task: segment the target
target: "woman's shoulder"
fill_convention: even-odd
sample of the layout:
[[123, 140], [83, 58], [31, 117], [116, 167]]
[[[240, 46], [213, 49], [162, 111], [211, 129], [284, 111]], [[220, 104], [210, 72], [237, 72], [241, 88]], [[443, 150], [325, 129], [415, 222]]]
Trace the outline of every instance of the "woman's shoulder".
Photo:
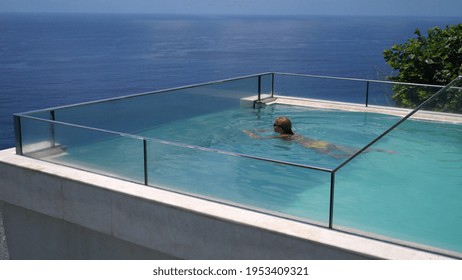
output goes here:
[[300, 140], [304, 140], [305, 138], [305, 137], [299, 134], [287, 134], [287, 137], [291, 139], [291, 140], [295, 140], [299, 141]]
[[293, 134], [281, 134], [277, 136], [276, 137], [276, 138], [280, 138], [284, 139], [293, 140], [296, 138], [293, 138], [297, 136]]

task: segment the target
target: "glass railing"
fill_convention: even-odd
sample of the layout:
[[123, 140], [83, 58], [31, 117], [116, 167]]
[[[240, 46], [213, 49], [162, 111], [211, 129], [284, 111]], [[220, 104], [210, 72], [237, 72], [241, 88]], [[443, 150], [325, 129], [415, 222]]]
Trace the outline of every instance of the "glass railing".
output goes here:
[[[415, 242], [462, 253], [462, 248], [456, 248], [436, 242], [438, 235], [432, 240], [408, 237], [420, 230], [427, 230], [432, 225], [425, 225], [424, 215], [418, 218], [409, 217], [405, 214], [425, 210], [426, 200], [411, 204], [415, 190], [402, 177], [392, 176], [411, 166], [390, 166], [384, 171], [384, 167], [373, 163], [383, 162], [383, 153], [367, 153], [371, 149], [381, 149], [381, 139], [398, 134], [408, 120], [422, 110], [434, 110], [436, 102], [447, 102], [461, 94], [461, 77], [446, 87], [367, 80], [280, 73], [266, 73], [256, 75], [122, 97], [19, 114], [15, 114], [16, 149], [18, 154], [151, 186], [161, 188], [279, 216], [324, 226], [331, 229], [341, 230], [401, 242]], [[145, 132], [159, 126], [193, 118], [199, 116], [243, 107], [254, 107], [258, 103], [273, 102], [278, 99], [289, 98], [353, 103], [363, 107], [375, 106], [396, 107], [397, 103], [392, 99], [398, 87], [402, 93], [406, 88], [411, 92], [417, 90], [433, 93], [437, 91], [429, 101], [420, 106], [406, 110], [404, 118], [398, 117], [382, 130], [367, 133], [368, 137], [362, 139], [361, 148], [349, 158], [341, 160], [329, 166], [265, 157], [258, 153], [244, 153], [201, 145], [190, 140], [167, 140], [156, 134]], [[389, 172], [391, 177], [377, 186], [369, 186], [359, 194], [357, 185], [365, 175], [371, 176], [377, 172]], [[379, 189], [391, 186], [407, 190], [392, 197], [388, 196]], [[453, 198], [449, 190], [438, 192], [441, 200]], [[438, 229], [434, 232], [451, 236], [443, 225], [434, 224]], [[355, 166], [357, 162], [368, 162], [360, 171]], [[402, 223], [409, 224], [410, 231], [405, 227], [392, 227]], [[452, 216], [453, 222], [460, 227], [462, 223]], [[378, 222], [374, 217], [387, 216]], [[351, 206], [352, 196], [357, 203]], [[392, 214], [388, 215], [389, 207], [393, 209]]]
[[144, 183], [144, 172], [143, 163], [144, 152], [143, 143], [144, 139], [134, 135], [123, 134], [105, 130], [54, 121], [46, 120], [28, 116], [23, 116], [20, 118], [21, 128], [22, 151], [24, 155], [35, 158], [72, 167], [139, 183]]
[[[311, 168], [295, 164], [246, 155], [163, 141], [152, 139], [148, 139], [148, 184], [154, 186], [182, 192], [187, 194], [260, 211], [264, 211], [281, 216], [292, 217], [296, 216], [305, 221], [326, 226], [328, 225], [329, 185], [330, 176], [328, 170]], [[304, 190], [317, 187], [317, 197], [313, 197], [302, 209], [294, 204], [295, 198]]]
[[240, 78], [160, 91], [87, 103], [53, 109], [54, 120], [69, 123], [115, 131], [127, 133], [137, 133], [152, 128], [153, 124], [163, 124], [204, 114], [238, 107], [242, 98], [259, 94], [259, 75]]
[[417, 91], [421, 93], [425, 92], [425, 95], [429, 97], [445, 86], [392, 82], [386, 81], [322, 76], [280, 73], [275, 73], [275, 87], [278, 95], [283, 96], [298, 97], [332, 101], [354, 103], [368, 106], [372, 105], [381, 106], [413, 108], [421, 103], [410, 106], [404, 106], [408, 104], [397, 104], [393, 97], [399, 91], [410, 95]]
[[[462, 150], [456, 146], [445, 143], [460, 143], [462, 132], [462, 116], [453, 114], [454, 111], [461, 112], [462, 106], [458, 105], [459, 110], [450, 109], [450, 114], [441, 111], [430, 114], [437, 119], [432, 121], [424, 114], [435, 110], [435, 104], [444, 100], [451, 102], [460, 102], [462, 93], [462, 76], [431, 96], [367, 145], [362, 150], [335, 169], [336, 178], [335, 185], [334, 222], [335, 228], [411, 246], [423, 247], [415, 244], [426, 244], [423, 248], [431, 251], [437, 248], [439, 253], [451, 255], [451, 251], [462, 252], [462, 224], [460, 217], [462, 193], [457, 191], [462, 183], [462, 178], [459, 171], [462, 167]], [[397, 142], [392, 146], [395, 159], [392, 165], [387, 162], [387, 156], [382, 153], [367, 153], [371, 149], [388, 149], [391, 141]], [[381, 180], [376, 180], [373, 185], [365, 185], [361, 182], [369, 178], [385, 178]], [[419, 142], [419, 153], [410, 153]], [[417, 120], [411, 120], [412, 116], [421, 114]], [[351, 205], [352, 196], [357, 203]], [[449, 122], [442, 122], [446, 117]], [[423, 172], [430, 176], [422, 176]]]

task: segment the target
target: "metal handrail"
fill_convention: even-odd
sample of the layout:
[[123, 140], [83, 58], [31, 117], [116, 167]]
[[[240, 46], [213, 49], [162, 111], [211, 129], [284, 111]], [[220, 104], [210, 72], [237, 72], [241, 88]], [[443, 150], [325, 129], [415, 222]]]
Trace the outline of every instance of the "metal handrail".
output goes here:
[[414, 83], [398, 82], [383, 80], [364, 79], [358, 78], [348, 78], [344, 77], [328, 76], [319, 75], [303, 74], [288, 73], [280, 72], [273, 73], [278, 75], [295, 76], [305, 77], [316, 78], [326, 79], [345, 80], [349, 81], [368, 82], [378, 83], [389, 84], [395, 84], [413, 86], [423, 86], [427, 87], [444, 88], [445, 86], [440, 85], [424, 84]]

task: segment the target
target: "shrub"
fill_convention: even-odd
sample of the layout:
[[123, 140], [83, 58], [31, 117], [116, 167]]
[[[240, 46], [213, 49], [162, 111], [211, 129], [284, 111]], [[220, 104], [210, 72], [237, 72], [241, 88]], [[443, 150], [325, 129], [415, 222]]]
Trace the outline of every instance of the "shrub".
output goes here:
[[[409, 39], [406, 43], [398, 45], [393, 45], [391, 49], [385, 50], [383, 54], [386, 62], [391, 66], [396, 75], [391, 75], [387, 77], [391, 81], [426, 84], [443, 85], [447, 84], [458, 76], [462, 74], [462, 24], [448, 26], [444, 29], [437, 27], [428, 30], [427, 37], [423, 36], [418, 28], [414, 33], [417, 37]], [[401, 86], [394, 86], [393, 90], [394, 92], [393, 98], [397, 105], [403, 107], [414, 107], [420, 104], [434, 93], [424, 89]], [[441, 111], [460, 111], [462, 107], [462, 92], [459, 90], [441, 97], [438, 101], [433, 103], [435, 107], [431, 109]]]

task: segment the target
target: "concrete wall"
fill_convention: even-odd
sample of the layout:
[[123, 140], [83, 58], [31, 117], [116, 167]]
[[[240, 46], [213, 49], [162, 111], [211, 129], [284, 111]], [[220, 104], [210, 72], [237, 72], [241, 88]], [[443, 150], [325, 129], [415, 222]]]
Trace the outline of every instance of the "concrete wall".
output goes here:
[[10, 259], [49, 259], [53, 260], [66, 259], [175, 259], [175, 257], [116, 238], [63, 220], [55, 218], [33, 211], [6, 203], [2, 203], [1, 207], [5, 222], [8, 226], [6, 232], [11, 253], [10, 254]]
[[8, 260], [9, 258], [9, 254], [7, 246], [6, 241], [3, 224], [3, 216], [1, 212], [1, 202], [0, 205], [0, 260]]
[[292, 221], [141, 185], [15, 155], [13, 149], [0, 151], [0, 200], [2, 207], [6, 237], [11, 259], [233, 259], [444, 259], [441, 256]]

